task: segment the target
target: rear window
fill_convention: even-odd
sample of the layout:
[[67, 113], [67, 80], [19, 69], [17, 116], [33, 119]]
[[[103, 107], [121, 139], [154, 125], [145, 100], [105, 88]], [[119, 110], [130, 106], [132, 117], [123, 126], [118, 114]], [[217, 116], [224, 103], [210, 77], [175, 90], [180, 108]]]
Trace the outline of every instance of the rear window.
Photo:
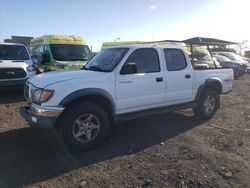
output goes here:
[[209, 68], [216, 68], [213, 60], [211, 55], [206, 47], [194, 47], [193, 50], [193, 60], [191, 56], [191, 58], [192, 66], [193, 64], [194, 68], [196, 68], [201, 65], [206, 65], [208, 69]]
[[28, 60], [29, 58], [27, 51], [25, 47], [20, 45], [0, 45], [0, 60]]

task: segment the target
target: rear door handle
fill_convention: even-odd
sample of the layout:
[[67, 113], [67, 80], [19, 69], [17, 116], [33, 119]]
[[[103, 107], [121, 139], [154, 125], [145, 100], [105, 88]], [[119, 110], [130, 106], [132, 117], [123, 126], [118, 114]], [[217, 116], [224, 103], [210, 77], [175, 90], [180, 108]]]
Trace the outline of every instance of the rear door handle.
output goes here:
[[133, 83], [133, 81], [120, 81], [119, 84], [120, 84]]
[[190, 74], [186, 74], [185, 77], [187, 79], [191, 78], [191, 75]]
[[163, 78], [161, 77], [157, 77], [156, 80], [156, 82], [162, 82], [163, 80]]

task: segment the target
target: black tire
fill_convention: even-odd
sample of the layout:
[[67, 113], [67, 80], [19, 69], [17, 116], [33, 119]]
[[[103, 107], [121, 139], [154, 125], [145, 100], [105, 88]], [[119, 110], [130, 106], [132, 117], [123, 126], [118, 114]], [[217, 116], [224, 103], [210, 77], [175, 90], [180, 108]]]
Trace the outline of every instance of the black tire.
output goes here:
[[[193, 109], [194, 114], [199, 117], [205, 119], [209, 119], [213, 117], [217, 111], [220, 105], [220, 101], [218, 92], [216, 92], [216, 90], [208, 88], [203, 91], [198, 102], [198, 106], [194, 108]], [[214, 100], [214, 105], [210, 105], [212, 106], [210, 108], [205, 106], [207, 105], [206, 104], [207, 100]], [[213, 102], [211, 103], [213, 104]], [[208, 110], [209, 109], [211, 110]]]
[[[70, 107], [63, 113], [58, 125], [59, 131], [60, 134], [63, 141], [70, 150], [77, 151], [81, 151], [88, 150], [92, 148], [96, 147], [102, 143], [103, 143], [109, 132], [110, 124], [110, 122], [107, 113], [101, 107], [96, 104], [92, 103], [82, 103], [80, 104], [76, 104]], [[96, 135], [94, 139], [86, 142], [80, 141], [78, 139], [86, 140], [88, 136], [84, 135], [83, 135], [77, 138], [74, 136], [75, 128], [80, 130], [81, 129], [76, 127], [78, 127], [78, 123], [75, 121], [82, 117], [86, 117], [84, 116], [91, 115], [93, 116], [95, 121], [100, 123], [99, 124], [99, 131], [94, 130]], [[85, 130], [82, 132], [84, 132], [89, 130]], [[92, 131], [92, 133], [90, 135], [94, 133]]]

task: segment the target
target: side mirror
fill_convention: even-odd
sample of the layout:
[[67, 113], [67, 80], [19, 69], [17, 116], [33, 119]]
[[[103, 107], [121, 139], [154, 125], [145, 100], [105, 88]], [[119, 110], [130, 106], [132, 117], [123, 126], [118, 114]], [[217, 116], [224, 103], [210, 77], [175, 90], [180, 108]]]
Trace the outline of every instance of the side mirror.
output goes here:
[[41, 65], [42, 64], [44, 64], [49, 62], [50, 61], [50, 57], [49, 54], [45, 53], [42, 55]]
[[137, 68], [136, 63], [132, 62], [128, 62], [130, 63], [125, 63], [125, 64], [122, 69], [121, 72], [121, 74], [133, 74], [137, 73]]

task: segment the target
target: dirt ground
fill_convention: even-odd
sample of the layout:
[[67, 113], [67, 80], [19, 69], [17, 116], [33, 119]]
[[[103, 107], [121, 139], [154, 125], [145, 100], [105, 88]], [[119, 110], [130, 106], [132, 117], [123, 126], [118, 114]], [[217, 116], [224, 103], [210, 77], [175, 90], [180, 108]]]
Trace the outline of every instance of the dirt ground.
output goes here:
[[250, 75], [246, 75], [235, 81], [232, 93], [221, 96], [221, 108], [214, 118], [206, 122], [200, 120], [194, 117], [190, 110], [157, 115], [125, 122], [118, 124], [114, 129], [109, 140], [100, 147], [88, 152], [72, 154], [57, 140], [53, 131], [43, 131], [29, 127], [19, 114], [19, 107], [25, 104], [22, 91], [0, 92], [0, 187], [103, 187], [179, 187], [183, 188], [194, 187], [250, 187]]

